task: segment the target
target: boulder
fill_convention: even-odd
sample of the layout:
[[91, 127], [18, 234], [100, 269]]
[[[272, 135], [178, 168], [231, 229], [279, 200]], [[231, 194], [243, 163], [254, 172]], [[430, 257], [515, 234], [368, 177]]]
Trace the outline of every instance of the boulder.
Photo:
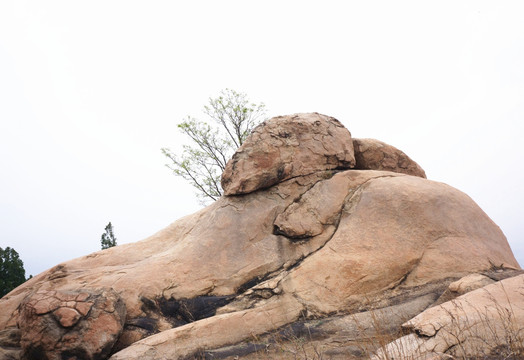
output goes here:
[[[174, 359], [194, 356], [199, 350], [217, 348], [254, 338], [288, 324], [295, 324], [304, 316], [308, 319], [324, 318], [339, 312], [356, 312], [370, 300], [380, 300], [388, 289], [413, 289], [428, 283], [458, 278], [462, 275], [491, 267], [490, 259], [515, 266], [515, 261], [501, 232], [469, 197], [446, 185], [416, 177], [387, 172], [348, 170], [318, 182], [288, 206], [295, 208], [301, 205], [311, 210], [316, 202], [318, 207], [310, 211], [323, 214], [312, 219], [336, 218], [314, 232], [308, 227], [309, 219], [289, 221], [286, 230], [274, 230], [285, 243], [294, 246], [316, 243], [311, 253], [267, 275], [265, 279], [236, 294], [228, 304], [217, 309], [215, 316], [159, 333], [137, 342], [114, 355], [112, 359], [161, 359], [170, 355]], [[339, 208], [333, 207], [330, 216], [324, 206], [329, 197], [323, 196], [322, 189], [338, 192], [343, 199]], [[295, 234], [308, 231], [315, 236], [295, 238]], [[236, 198], [226, 197], [219, 201], [229, 201]], [[257, 197], [253, 193], [243, 198]], [[288, 231], [293, 232], [293, 236], [285, 236]], [[274, 258], [278, 253], [273, 253], [267, 257]], [[238, 262], [242, 257], [240, 252], [236, 258]], [[309, 213], [296, 208], [298, 213]], [[285, 214], [283, 209], [278, 213]]]
[[[343, 206], [335, 213], [340, 215], [336, 230], [327, 244], [305, 259], [280, 283], [284, 293], [291, 293], [313, 313], [325, 314], [345, 309], [353, 303], [359, 303], [373, 294], [399, 285], [416, 286], [440, 279], [457, 277], [489, 268], [500, 259], [506, 266], [518, 267], [502, 232], [476, 204], [465, 194], [447, 185], [416, 177], [384, 172], [348, 170], [314, 186], [319, 187], [328, 182], [342, 183], [337, 177], [347, 178]], [[294, 209], [298, 213], [319, 213], [328, 208], [323, 202], [324, 196], [320, 195], [315, 202], [318, 206], [311, 210]], [[287, 227], [296, 232], [310, 229], [305, 226], [308, 217], [287, 223]], [[309, 191], [297, 203], [309, 209], [313, 203], [307, 196]]]
[[311, 175], [288, 180], [264, 191], [260, 191], [248, 196], [222, 198], [205, 209], [179, 220], [145, 240], [132, 244], [120, 245], [60, 264], [35, 277], [0, 300], [0, 330], [9, 326], [16, 326], [18, 317], [17, 308], [28, 294], [42, 290], [58, 290], [81, 289], [87, 284], [92, 288], [111, 287], [117, 291], [125, 303], [127, 311], [125, 326], [116, 347], [123, 348], [144, 337], [213, 316], [217, 309], [230, 302], [237, 296], [277, 271], [294, 266], [298, 261], [315, 251], [329, 239], [329, 232], [307, 242], [296, 243], [273, 233], [275, 216], [296, 200], [316, 183], [332, 175], [327, 172], [318, 172]]
[[269, 187], [277, 183], [294, 177], [307, 175], [321, 170], [352, 168], [355, 164], [351, 134], [339, 121], [334, 118], [316, 113], [306, 113], [272, 118], [258, 126], [238, 150], [227, 164], [222, 176], [222, 185], [225, 195], [244, 194]]
[[426, 178], [424, 170], [415, 162], [403, 152], [392, 146], [378, 140], [372, 139], [357, 139], [353, 138], [353, 144], [356, 163], [355, 168], [365, 170], [382, 170], [396, 172]]
[[[472, 273], [486, 273], [496, 264], [502, 269], [519, 267], [502, 232], [468, 196], [445, 184], [397, 172], [349, 169], [354, 163], [351, 137], [336, 119], [317, 114], [300, 114], [272, 119], [258, 127], [229, 163], [224, 182], [227, 194], [205, 209], [181, 219], [143, 241], [117, 246], [60, 264], [26, 282], [0, 300], [0, 329], [20, 330], [20, 346], [26, 354], [45, 348], [64, 332], [80, 335], [58, 345], [62, 353], [86, 354], [85, 344], [78, 342], [85, 328], [102, 330], [90, 333], [100, 344], [108, 338], [103, 325], [89, 320], [95, 306], [85, 316], [78, 304], [80, 294], [89, 293], [84, 304], [97, 296], [85, 289], [112, 288], [125, 305], [126, 314], [122, 332], [114, 346], [104, 345], [100, 358], [107, 357], [108, 348], [113, 359], [177, 359], [198, 357], [201, 351], [250, 357], [243, 347], [248, 342], [281, 333], [287, 327], [300, 330], [307, 326], [317, 330], [321, 342], [330, 338], [338, 344], [351, 340], [352, 332], [342, 332], [349, 316], [368, 311], [359, 321], [369, 323], [374, 308], [403, 309], [409, 317], [392, 323], [397, 326], [437, 300], [452, 282]], [[47, 337], [31, 330], [50, 326]], [[319, 319], [325, 321], [323, 326], [313, 324]], [[240, 353], [227, 353], [237, 348]]]
[[124, 303], [117, 293], [110, 289], [106, 289], [98, 291], [79, 289], [67, 291], [40, 290], [26, 298], [20, 305], [20, 315], [18, 321], [21, 334], [20, 341], [24, 359], [44, 359], [51, 360], [74, 359], [102, 359], [107, 358], [122, 331], [126, 313]]

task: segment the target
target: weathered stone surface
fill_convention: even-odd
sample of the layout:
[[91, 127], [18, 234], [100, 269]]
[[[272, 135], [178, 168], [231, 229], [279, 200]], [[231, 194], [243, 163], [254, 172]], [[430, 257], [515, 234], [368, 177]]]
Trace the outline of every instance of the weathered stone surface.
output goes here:
[[373, 294], [400, 284], [411, 286], [420, 285], [434, 280], [460, 276], [491, 268], [490, 258], [495, 263], [503, 263], [509, 266], [518, 267], [502, 232], [468, 196], [447, 185], [415, 177], [391, 173], [349, 170], [343, 173], [355, 182], [347, 190], [353, 194], [346, 198], [337, 229], [333, 236], [325, 246], [307, 258], [288, 275], [281, 283], [283, 291], [292, 293], [314, 313], [328, 313], [336, 311]]
[[355, 139], [354, 137], [353, 142], [354, 151], [356, 162], [355, 169], [368, 170], [380, 170], [389, 171], [426, 178], [424, 170], [403, 152], [396, 148], [383, 142], [373, 139]]
[[[366, 348], [352, 340], [370, 339], [378, 336], [376, 327], [381, 326], [381, 331], [390, 332], [401, 325], [404, 321], [424, 310], [435, 298], [436, 294], [428, 294], [406, 301], [405, 303], [371, 311], [367, 311], [354, 314], [328, 317], [322, 320], [299, 320], [288, 326], [290, 319], [297, 319], [301, 306], [290, 297], [286, 299], [286, 306], [275, 307], [274, 301], [270, 301], [264, 306], [255, 310], [247, 310], [221, 315], [214, 319], [208, 319], [198, 324], [191, 324], [162, 333], [143, 340], [114, 355], [111, 360], [120, 360], [178, 358], [193, 358], [199, 355], [203, 358], [220, 359], [236, 358], [240, 355], [244, 359], [259, 359], [261, 354], [266, 358], [275, 359], [286, 358], [296, 352], [297, 343], [309, 343], [310, 348], [314, 346], [331, 359], [348, 359], [350, 354], [361, 354]], [[197, 341], [202, 341], [200, 349], [190, 343], [196, 339], [187, 334], [197, 330], [204, 336]], [[278, 329], [277, 332], [264, 336], [261, 325], [268, 329]], [[312, 354], [305, 354], [304, 358], [314, 358], [315, 354], [309, 349], [300, 349], [301, 355], [306, 351]], [[224, 345], [239, 343], [245, 339], [251, 342], [243, 342], [236, 346], [220, 347]], [[231, 329], [223, 333], [214, 329]], [[374, 345], [369, 344], [369, 350]], [[253, 336], [246, 336], [246, 332]]]
[[487, 276], [482, 274], [470, 274], [450, 284], [448, 288], [441, 296], [435, 304], [436, 305], [449, 301], [457, 297], [473, 290], [477, 289], [495, 282], [496, 281]]
[[296, 202], [292, 204], [283, 212], [278, 215], [275, 221], [276, 232], [291, 238], [303, 238], [315, 236], [321, 234], [327, 225], [336, 225], [341, 215], [341, 209], [353, 185], [358, 184], [358, 178], [362, 178], [362, 182], [366, 181], [375, 174], [371, 172], [364, 174], [360, 172], [343, 172], [335, 175], [330, 179], [318, 183]]
[[[319, 234], [310, 238], [289, 238], [289, 244], [307, 244], [319, 238], [327, 231], [329, 235], [327, 242], [323, 239], [315, 251], [294, 265], [277, 271], [266, 280], [237, 295], [232, 302], [218, 310], [216, 316], [149, 337], [116, 354], [114, 358], [160, 359], [168, 353], [174, 358], [183, 358], [202, 348], [219, 347], [268, 332], [268, 324], [261, 318], [286, 315], [287, 322], [297, 322], [301, 313], [314, 318], [325, 317], [334, 312], [355, 310], [362, 304], [381, 295], [386, 290], [400, 286], [416, 287], [439, 279], [451, 278], [490, 267], [490, 259], [497, 263], [516, 264], [501, 232], [473, 202], [469, 197], [446, 185], [411, 176], [387, 172], [350, 170], [318, 183], [286, 208], [303, 206], [310, 210], [315, 202], [308, 198], [314, 193], [321, 209], [323, 195], [319, 189], [335, 189], [345, 199], [339, 208], [328, 211], [342, 214], [320, 230]], [[246, 328], [237, 325], [237, 317], [259, 319], [248, 322], [250, 333], [246, 333]], [[297, 229], [291, 220], [288, 229], [308, 232], [309, 227], [303, 223]], [[473, 245], [477, 250], [465, 260], [463, 253]], [[210, 331], [216, 327], [222, 331]], [[287, 212], [283, 208], [279, 214]], [[260, 319], [257, 314], [264, 314]]]
[[282, 181], [293, 177], [306, 175], [317, 171], [341, 168], [352, 168], [355, 164], [351, 134], [337, 119], [316, 113], [307, 113], [272, 118], [258, 126], [244, 143], [237, 151], [227, 165], [222, 177], [222, 185], [225, 195], [243, 194], [269, 187]]
[[17, 347], [20, 341], [21, 333], [19, 329], [17, 328], [11, 327], [0, 331], [0, 346], [5, 347]]
[[[0, 312], [0, 329], [16, 320], [18, 316], [16, 309], [25, 296], [31, 291], [82, 288], [86, 283], [95, 288], [112, 287], [120, 294], [127, 307], [127, 318], [125, 328], [118, 345], [121, 349], [146, 336], [194, 321], [184, 310], [188, 300], [216, 296], [234, 297], [262, 280], [268, 274], [293, 265], [300, 259], [306, 257], [325, 243], [330, 238], [327, 233], [303, 243], [295, 243], [284, 237], [273, 234], [273, 223], [276, 216], [317, 182], [330, 176], [330, 172], [319, 172], [312, 175], [289, 180], [270, 189], [245, 197], [230, 197], [221, 199], [206, 209], [182, 219], [144, 241], [133, 244], [122, 245], [73, 260], [55, 267], [24, 284], [24, 291], [20, 288], [0, 300], [1, 305], [6, 312]], [[208, 307], [206, 316], [213, 316], [215, 308]], [[57, 305], [50, 299], [53, 304], [42, 308], [55, 310]]]
[[[104, 359], [109, 355], [112, 348], [122, 331], [126, 313], [124, 303], [113, 290], [89, 291], [82, 290], [62, 291], [41, 290], [28, 297], [22, 302], [18, 321], [21, 334], [20, 344], [23, 351], [22, 358], [27, 359], [45, 359], [50, 360], [77, 359]], [[82, 313], [76, 309], [81, 309]]]
[[[519, 267], [502, 232], [468, 196], [444, 184], [396, 172], [339, 168], [352, 166], [351, 138], [336, 120], [315, 113], [273, 119], [257, 130], [251, 140], [274, 156], [241, 149], [230, 172], [231, 183], [237, 182], [235, 193], [252, 189], [257, 191], [237, 196], [225, 196], [207, 208], [177, 221], [151, 237], [135, 244], [125, 244], [60, 264], [28, 281], [0, 300], [0, 330], [20, 327], [21, 345], [27, 353], [56, 348], [56, 338], [60, 349], [68, 348], [71, 354], [86, 354], [85, 344], [76, 341], [81, 338], [88, 344], [108, 341], [101, 329], [112, 328], [109, 314], [118, 311], [115, 301], [92, 300], [96, 294], [84, 289], [112, 288], [121, 298], [127, 310], [124, 327], [114, 348], [113, 358], [176, 359], [192, 356], [202, 349], [222, 348], [276, 331], [283, 327], [329, 318], [332, 326], [318, 326], [319, 331], [332, 332], [343, 322], [332, 318], [367, 310], [371, 302], [374, 308], [396, 306], [407, 300], [403, 297], [406, 291], [426, 296], [424, 304], [438, 298], [451, 282], [471, 273], [484, 273], [495, 265], [502, 268]], [[428, 285], [435, 286], [430, 294], [417, 292]], [[244, 182], [250, 171], [258, 174]], [[85, 326], [92, 330], [76, 335]], [[282, 149], [271, 148], [278, 143]]]
[[401, 324], [413, 316], [421, 312], [437, 298], [439, 293], [434, 293], [434, 284], [430, 284], [423, 289], [407, 289], [402, 293], [406, 297], [401, 304], [387, 306], [374, 310], [368, 310], [350, 314], [334, 315], [321, 319], [301, 319], [265, 335], [254, 337], [236, 345], [213, 349], [203, 350], [201, 355], [211, 359], [229, 359], [237, 357], [247, 360], [265, 358], [269, 359], [292, 358], [299, 353], [303, 359], [316, 359], [321, 354], [322, 358], [346, 360], [357, 358], [361, 358], [375, 350], [382, 337], [388, 334], [396, 334]]
[[0, 331], [0, 359], [5, 360], [19, 360], [21, 356], [21, 350], [19, 346], [20, 342], [21, 332], [18, 328], [14, 327], [9, 327]]
[[219, 315], [154, 335], [135, 343], [131, 346], [111, 356], [111, 360], [182, 359], [194, 354], [201, 348], [211, 348], [239, 342], [252, 337], [262, 334], [291, 322], [299, 317], [302, 306], [291, 296], [286, 296], [282, 298], [269, 300], [258, 308]]
[[385, 350], [378, 353], [375, 359], [405, 358], [420, 359], [424, 356], [446, 354], [459, 357], [482, 356], [496, 353], [501, 359], [523, 345], [522, 336], [524, 321], [524, 275], [519, 275], [472, 291], [453, 300], [427, 310], [418, 315], [402, 326], [414, 333], [403, 337], [386, 346]]
[[82, 316], [78, 311], [73, 308], [67, 306], [62, 306], [52, 312], [54, 316], [61, 326], [66, 328], [74, 326], [80, 320]]
[[[118, 348], [124, 348], [146, 336], [159, 332], [161, 340], [173, 336], [173, 341], [162, 341], [166, 351], [178, 352], [167, 345], [184, 349], [180, 354], [189, 354], [201, 347], [220, 347], [248, 336], [261, 334], [274, 328], [266, 322], [256, 323], [269, 314], [287, 314], [286, 322], [296, 322], [301, 314], [320, 318], [334, 312], [356, 309], [359, 303], [378, 296], [386, 289], [400, 285], [415, 286], [437, 279], [454, 277], [491, 268], [491, 262], [518, 267], [502, 233], [469, 197], [446, 185], [415, 177], [389, 172], [348, 170], [331, 177], [325, 172], [284, 182], [270, 189], [239, 197], [226, 197], [198, 213], [183, 219], [150, 238], [135, 244], [124, 245], [71, 261], [51, 270], [30, 286], [43, 288], [80, 287], [82, 283], [99, 286], [112, 286], [120, 293], [128, 308], [126, 326]], [[195, 308], [209, 317], [192, 319], [184, 310], [188, 303], [183, 299], [198, 299], [204, 296], [226, 297], [228, 305]], [[156, 338], [150, 337], [147, 343], [137, 342], [125, 354], [136, 352], [145, 359], [155, 359], [138, 350], [156, 348]], [[233, 314], [253, 317], [253, 333], [248, 334]], [[276, 220], [286, 218], [288, 230], [274, 233]], [[16, 297], [1, 300], [6, 309], [16, 310]], [[40, 308], [51, 311], [58, 309], [56, 301], [49, 300]], [[304, 214], [302, 223], [290, 214], [294, 213], [315, 214], [309, 221]], [[204, 335], [209, 326], [222, 330]], [[329, 192], [339, 194], [331, 204]]]
[[1, 347], [0, 348], [0, 359], [5, 360], [20, 360], [21, 352], [20, 350], [16, 349], [9, 349]]
[[449, 285], [449, 290], [453, 292], [457, 293], [461, 295], [471, 291], [482, 287], [490, 284], [494, 282], [493, 280], [486, 276], [481, 274], [471, 274], [464, 277], [459, 280], [454, 282]]

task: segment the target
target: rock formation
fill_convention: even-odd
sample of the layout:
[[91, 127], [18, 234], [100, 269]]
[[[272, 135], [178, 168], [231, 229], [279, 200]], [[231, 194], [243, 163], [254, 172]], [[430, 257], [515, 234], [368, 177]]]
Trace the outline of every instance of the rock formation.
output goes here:
[[34, 359], [60, 360], [64, 358], [99, 359], [108, 357], [123, 328], [126, 311], [123, 301], [114, 291], [105, 289], [96, 293], [81, 290], [63, 291], [40, 290], [24, 299], [20, 307], [20, 316], [18, 322], [21, 333], [21, 345], [24, 350], [23, 357]]
[[374, 359], [408, 358], [413, 359], [421, 359], [431, 355], [437, 356], [447, 354], [462, 358], [480, 357], [492, 358], [496, 355], [500, 358], [516, 358], [517, 353], [522, 355], [524, 314], [524, 275], [520, 275], [488, 285], [467, 293], [453, 300], [428, 309], [402, 325], [410, 334], [400, 338], [389, 344], [376, 355]]
[[[433, 305], [449, 300], [471, 289], [517, 273], [519, 267], [502, 232], [468, 196], [447, 185], [425, 179], [424, 171], [401, 151], [379, 141], [352, 139], [350, 133], [335, 119], [320, 114], [297, 114], [271, 119], [257, 128], [228, 163], [222, 182], [226, 195], [205, 209], [179, 220], [145, 240], [100, 251], [59, 265], [31, 279], [0, 300], [0, 356], [7, 358], [28, 358], [35, 349], [48, 358], [104, 359], [111, 353], [111, 359], [181, 359], [199, 356], [218, 358], [252, 357], [262, 348], [279, 358], [278, 351], [293, 351], [294, 338], [304, 336], [331, 357], [347, 358], [367, 354], [355, 337], [357, 333], [371, 332], [375, 309], [387, 319], [388, 332]], [[78, 340], [84, 337], [90, 345], [64, 340], [64, 334]], [[485, 278], [466, 278], [452, 286], [453, 282], [472, 274], [483, 274]], [[32, 332], [39, 327], [45, 330], [46, 338]], [[99, 318], [113, 313], [110, 324]], [[109, 301], [102, 305], [97, 294]]]
[[424, 170], [415, 162], [409, 158], [406, 154], [392, 146], [374, 139], [353, 139], [353, 143], [357, 165], [355, 169], [370, 170], [368, 169], [398, 172], [419, 177], [426, 178]]
[[257, 127], [228, 163], [222, 176], [222, 185], [225, 195], [243, 194], [266, 188], [293, 177], [303, 176], [324, 170], [352, 168], [355, 164], [353, 146], [349, 132], [337, 119], [314, 113], [316, 114], [297, 114], [289, 116], [280, 116], [268, 120]]

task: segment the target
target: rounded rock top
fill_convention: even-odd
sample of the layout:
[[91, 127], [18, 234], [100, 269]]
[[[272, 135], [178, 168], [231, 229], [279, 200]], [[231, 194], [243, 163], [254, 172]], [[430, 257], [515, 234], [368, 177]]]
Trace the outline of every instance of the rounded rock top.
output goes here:
[[225, 195], [245, 194], [261, 189], [267, 188], [278, 183], [294, 177], [306, 175], [319, 171], [334, 169], [347, 169], [355, 167], [355, 159], [351, 134], [337, 119], [317, 113], [300, 113], [291, 115], [274, 117], [259, 125], [232, 157], [223, 173], [221, 182]]

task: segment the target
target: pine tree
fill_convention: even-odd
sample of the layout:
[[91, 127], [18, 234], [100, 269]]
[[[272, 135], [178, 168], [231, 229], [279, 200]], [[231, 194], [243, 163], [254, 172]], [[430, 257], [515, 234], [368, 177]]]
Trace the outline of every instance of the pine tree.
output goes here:
[[107, 226], [105, 228], [105, 233], [102, 234], [101, 239], [101, 250], [116, 246], [117, 244], [117, 240], [115, 236], [114, 237], [113, 228], [111, 222], [109, 222]]
[[13, 249], [9, 247], [6, 247], [5, 250], [0, 247], [0, 297], [4, 296], [19, 285], [26, 281], [25, 276], [25, 271], [22, 260], [19, 258], [19, 254]]

